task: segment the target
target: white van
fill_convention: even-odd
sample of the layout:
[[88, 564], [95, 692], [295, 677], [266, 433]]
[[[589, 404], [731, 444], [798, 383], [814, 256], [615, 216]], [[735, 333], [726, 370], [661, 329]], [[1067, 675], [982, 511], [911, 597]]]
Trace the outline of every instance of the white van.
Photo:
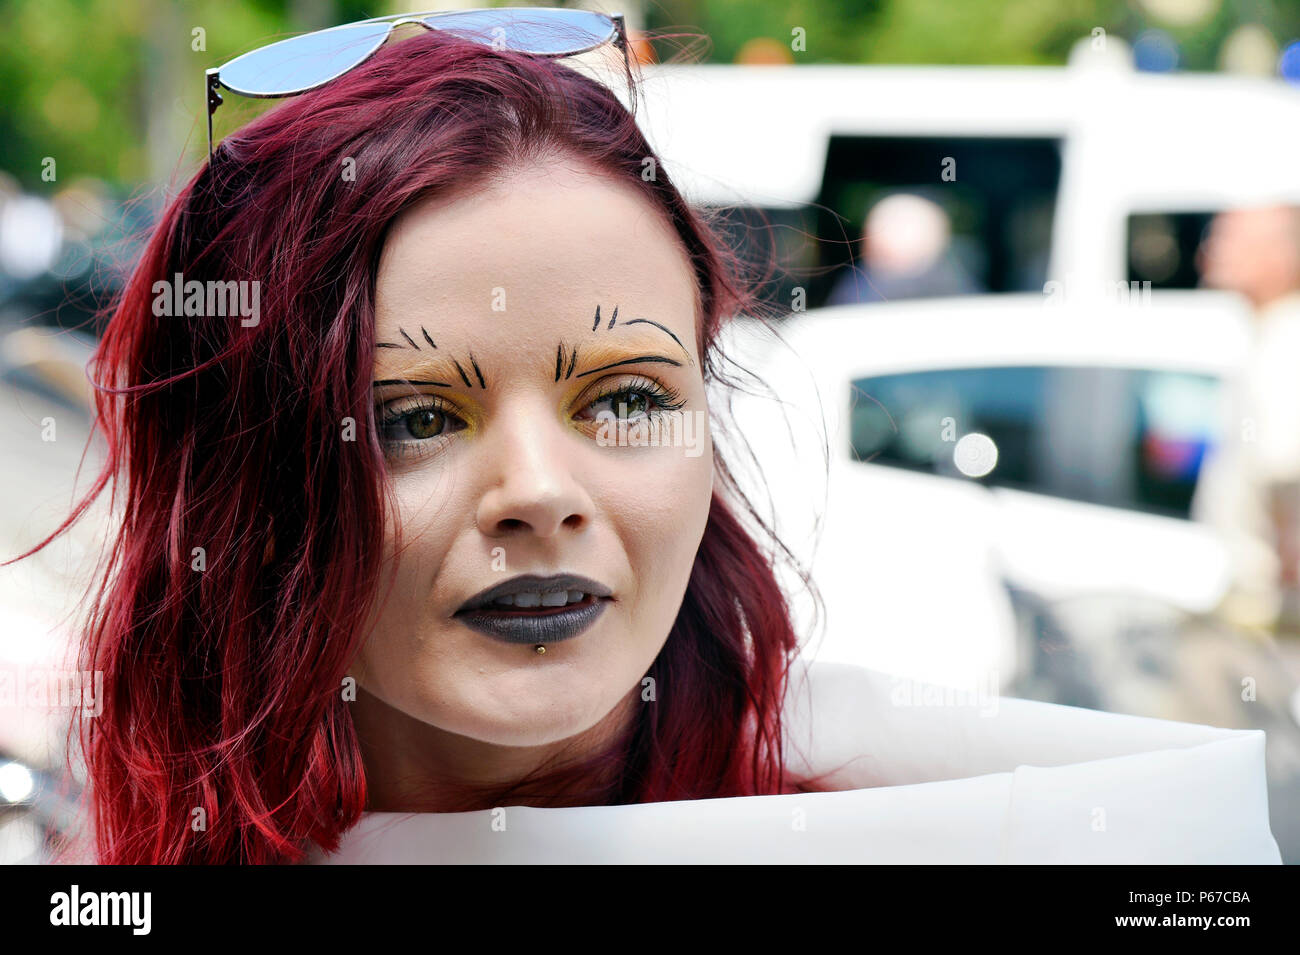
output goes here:
[[[786, 325], [782, 343], [744, 323], [733, 324], [725, 345], [772, 393], [735, 395], [731, 403], [740, 436], [724, 433], [718, 442], [788, 546], [811, 568], [828, 610], [818, 656], [923, 680], [978, 689], [995, 680], [1005, 690], [1031, 662], [1017, 629], [1011, 594], [1017, 590], [1047, 602], [1118, 595], [1181, 613], [1206, 613], [1220, 601], [1230, 579], [1227, 552], [1213, 530], [1190, 519], [1201, 463], [1225, 434], [1227, 406], [1248, 346], [1248, 317], [1236, 296], [1206, 292], [1162, 292], [1141, 303], [1078, 304], [1029, 295], [934, 299], [821, 309]], [[811, 632], [810, 606], [804, 605], [801, 627]]]
[[[849, 218], [862, 211], [855, 178], [899, 187], [927, 183], [985, 224], [990, 290], [1023, 294], [931, 299], [792, 313], [782, 328], [792, 352], [738, 326], [731, 343], [785, 400], [793, 421], [761, 398], [737, 401], [740, 430], [754, 447], [792, 545], [812, 562], [830, 614], [820, 655], [932, 681], [970, 685], [997, 674], [1004, 686], [1023, 674], [1025, 660], [1008, 586], [1051, 600], [1115, 593], [1192, 614], [1214, 607], [1228, 579], [1223, 545], [1186, 513], [1195, 473], [1142, 474], [1141, 442], [1151, 437], [1171, 468], [1215, 443], [1218, 410], [1246, 352], [1248, 316], [1241, 299], [1219, 293], [1159, 291], [1196, 285], [1190, 257], [1199, 236], [1176, 220], [1236, 206], [1300, 200], [1300, 90], [1281, 81], [1213, 74], [1155, 74], [1136, 71], [1124, 42], [1081, 40], [1066, 67], [649, 66], [641, 124], [679, 186], [697, 205], [755, 207], [824, 241], [857, 237], [828, 211]], [[957, 439], [982, 428], [999, 395], [1025, 432], [994, 435], [1003, 464], [978, 482], [954, 470], [950, 443], [945, 473], [931, 460], [909, 460], [896, 448], [871, 459], [858, 444], [877, 422], [850, 403], [859, 392], [877, 400], [890, 416], [921, 420], [913, 446], [929, 456], [949, 417]], [[1131, 286], [1147, 277], [1133, 261], [1135, 225], [1150, 217], [1164, 218], [1169, 236], [1182, 229], [1171, 278], [1154, 276], [1155, 294]], [[1048, 207], [1048, 229], [1031, 242], [1024, 236], [1040, 207]], [[1148, 435], [1140, 421], [1163, 413], [1165, 431]], [[821, 549], [812, 554], [812, 515], [822, 515]], [[1009, 446], [1019, 439], [1039, 442], [1036, 457]], [[836, 260], [824, 255], [800, 264], [825, 267]], [[1115, 291], [1135, 289], [1133, 309]], [[947, 159], [955, 160], [955, 179], [943, 178]], [[1123, 463], [1124, 479], [1101, 480]]]
[[[1041, 173], [1043, 191], [1051, 198], [1050, 253], [1040, 276], [1020, 283], [993, 282], [992, 290], [1040, 289], [1045, 278], [1061, 282], [1080, 298], [1130, 279], [1131, 217], [1167, 213], [1206, 213], [1233, 206], [1280, 201], [1300, 202], [1300, 89], [1283, 81], [1219, 74], [1138, 72], [1123, 40], [1084, 38], [1065, 67], [648, 65], [639, 121], [687, 198], [702, 206], [746, 206], [767, 210], [780, 225], [784, 214], [821, 204], [852, 220], [860, 211], [852, 189], [836, 190], [836, 181], [857, 176], [892, 183], [931, 184], [936, 192], [957, 196], [965, 185], [993, 183], [1000, 168], [1015, 189]], [[826, 211], [804, 221], [824, 242], [857, 237]], [[1005, 220], [1006, 242], [1015, 244], [1019, 210], [995, 203], [974, 213]], [[1060, 160], [1054, 171], [1038, 147], [1047, 148]], [[944, 179], [944, 169], [955, 165], [955, 179]]]

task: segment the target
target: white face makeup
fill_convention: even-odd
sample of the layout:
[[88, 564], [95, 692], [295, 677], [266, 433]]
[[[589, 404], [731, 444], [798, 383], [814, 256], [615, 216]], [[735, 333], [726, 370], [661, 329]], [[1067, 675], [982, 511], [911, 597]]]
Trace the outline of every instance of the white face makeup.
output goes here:
[[[396, 555], [391, 523], [386, 530], [386, 562], [396, 561], [396, 578], [352, 671], [361, 689], [357, 721], [382, 772], [412, 776], [429, 767], [478, 780], [507, 778], [582, 734], [601, 734], [642, 704], [640, 682], [663, 645], [679, 610], [708, 514], [713, 482], [712, 449], [696, 333], [696, 281], [679, 237], [635, 187], [599, 176], [573, 160], [555, 160], [519, 170], [482, 192], [416, 205], [394, 223], [381, 258], [376, 287], [375, 399], [398, 508], [402, 550]], [[475, 595], [523, 575], [576, 574], [592, 582], [536, 583], [510, 605], [474, 615], [461, 612]], [[556, 588], [579, 601], [576, 609], [532, 605], [543, 591]]]

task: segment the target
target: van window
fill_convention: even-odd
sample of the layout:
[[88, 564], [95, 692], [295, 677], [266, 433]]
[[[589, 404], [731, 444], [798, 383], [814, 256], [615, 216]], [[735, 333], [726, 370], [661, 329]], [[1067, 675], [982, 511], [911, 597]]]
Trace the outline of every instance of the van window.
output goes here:
[[1192, 289], [1200, 287], [1201, 279], [1197, 253], [1207, 234], [1214, 212], [1208, 210], [1196, 212], [1147, 213], [1129, 215], [1127, 222], [1127, 246], [1128, 282], [1134, 288], [1167, 289]]
[[[1209, 375], [1140, 369], [1029, 366], [950, 369], [859, 378], [850, 384], [850, 451], [854, 460], [874, 465], [896, 467], [1115, 507], [1187, 518], [1202, 462], [1215, 441], [1223, 390], [1219, 379]], [[997, 462], [989, 474], [975, 479], [964, 475], [953, 458], [956, 442], [969, 433], [988, 435], [997, 450]]]
[[[830, 137], [821, 193], [817, 200], [818, 271], [808, 278], [810, 306], [982, 292], [1043, 291], [1051, 249], [1051, 237], [1061, 172], [1061, 140], [1045, 137], [919, 136], [834, 136]], [[863, 267], [861, 239], [867, 212], [882, 200], [899, 193], [913, 194], [936, 204], [947, 218], [952, 239], [937, 264], [913, 280], [854, 281], [853, 264]]]

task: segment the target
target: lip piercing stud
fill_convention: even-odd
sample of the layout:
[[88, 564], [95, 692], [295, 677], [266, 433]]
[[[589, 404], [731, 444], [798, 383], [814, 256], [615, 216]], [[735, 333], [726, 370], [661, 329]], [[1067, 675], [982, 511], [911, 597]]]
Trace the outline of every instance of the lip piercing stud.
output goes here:
[[546, 654], [546, 648], [543, 644], [539, 644], [534, 647], [537, 654]]

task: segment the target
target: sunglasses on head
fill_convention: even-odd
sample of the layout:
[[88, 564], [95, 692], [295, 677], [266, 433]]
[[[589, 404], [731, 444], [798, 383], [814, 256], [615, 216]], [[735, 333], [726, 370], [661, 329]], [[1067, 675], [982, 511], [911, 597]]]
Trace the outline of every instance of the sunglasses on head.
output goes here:
[[623, 15], [554, 8], [496, 8], [462, 11], [395, 14], [338, 26], [279, 41], [244, 54], [206, 72], [206, 92], [209, 159], [213, 154], [213, 115], [222, 102], [221, 88], [246, 97], [263, 98], [286, 97], [314, 90], [361, 65], [383, 45], [395, 27], [411, 24], [445, 32], [499, 49], [552, 58], [566, 57], [590, 51], [612, 41], [622, 52], [628, 68], [628, 46]]

